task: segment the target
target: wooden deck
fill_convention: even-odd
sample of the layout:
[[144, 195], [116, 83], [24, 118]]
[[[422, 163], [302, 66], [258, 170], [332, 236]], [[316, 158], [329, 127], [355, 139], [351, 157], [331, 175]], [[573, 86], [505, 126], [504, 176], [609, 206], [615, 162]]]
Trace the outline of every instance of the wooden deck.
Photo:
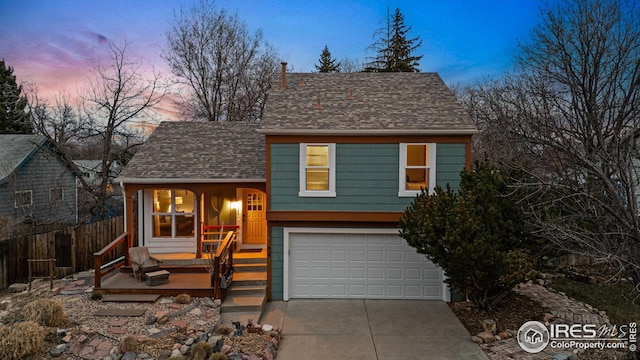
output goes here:
[[198, 297], [209, 297], [213, 296], [213, 289], [210, 285], [210, 275], [205, 268], [197, 269], [191, 268], [187, 270], [191, 272], [178, 272], [179, 269], [165, 268], [171, 273], [169, 277], [169, 283], [151, 286], [147, 285], [145, 281], [140, 281], [134, 278], [131, 273], [124, 271], [115, 274], [103, 280], [100, 288], [93, 289], [106, 294], [160, 294], [163, 296], [174, 296], [185, 293]]
[[[140, 281], [134, 278], [130, 267], [125, 267], [103, 278], [99, 288], [94, 288], [94, 292], [100, 292], [104, 294], [160, 294], [164, 296], [174, 296], [185, 293], [198, 297], [214, 297], [214, 290], [210, 285], [210, 275], [206, 270], [207, 259], [197, 259], [194, 254], [182, 253], [182, 254], [175, 253], [171, 254], [153, 254], [162, 260], [161, 268], [170, 272], [169, 283], [151, 286], [147, 285], [145, 281]], [[266, 258], [266, 251], [264, 248], [261, 252], [253, 253], [243, 253], [239, 252], [233, 254], [234, 259]]]

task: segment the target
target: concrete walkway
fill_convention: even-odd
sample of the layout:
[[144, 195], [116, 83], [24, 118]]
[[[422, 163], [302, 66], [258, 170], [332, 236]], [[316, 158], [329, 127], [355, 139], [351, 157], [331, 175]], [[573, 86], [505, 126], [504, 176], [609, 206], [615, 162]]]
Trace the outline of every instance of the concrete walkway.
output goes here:
[[346, 300], [291, 300], [287, 302], [277, 301], [269, 302], [260, 322], [282, 328], [282, 340], [277, 355], [277, 360], [320, 359], [404, 360], [419, 359], [488, 359], [478, 345], [472, 342], [467, 331], [444, 302], [436, 301], [404, 300]]

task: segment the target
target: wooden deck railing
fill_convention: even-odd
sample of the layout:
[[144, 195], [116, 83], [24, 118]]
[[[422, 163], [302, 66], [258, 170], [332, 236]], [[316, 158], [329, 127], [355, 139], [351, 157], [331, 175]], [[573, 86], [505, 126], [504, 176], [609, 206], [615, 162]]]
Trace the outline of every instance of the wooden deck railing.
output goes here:
[[214, 298], [223, 300], [226, 296], [228, 286], [230, 285], [233, 274], [233, 254], [235, 247], [235, 239], [236, 235], [234, 231], [229, 231], [217, 249], [213, 260], [212, 285], [214, 289]]
[[[104, 248], [94, 254], [94, 269], [95, 273], [94, 288], [101, 288], [101, 277], [125, 265], [129, 265], [129, 258], [128, 249], [130, 245], [130, 236], [128, 232], [125, 232], [110, 243]], [[125, 257], [120, 257], [120, 260], [111, 262], [109, 266], [102, 270], [103, 264], [103, 257], [107, 256], [113, 251], [118, 249], [120, 246]]]

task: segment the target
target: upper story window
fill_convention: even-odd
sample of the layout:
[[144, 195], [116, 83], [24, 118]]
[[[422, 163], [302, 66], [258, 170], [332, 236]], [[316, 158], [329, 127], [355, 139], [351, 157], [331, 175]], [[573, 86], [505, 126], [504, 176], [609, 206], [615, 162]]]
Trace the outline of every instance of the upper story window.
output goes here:
[[300, 187], [299, 196], [304, 197], [336, 197], [335, 186], [335, 144], [306, 144], [304, 143], [300, 145]]
[[428, 190], [429, 193], [433, 193], [435, 186], [435, 179], [436, 145], [433, 143], [400, 143], [399, 191], [398, 196], [414, 196], [419, 193], [422, 189]]
[[25, 191], [16, 191], [14, 195], [15, 197], [15, 207], [31, 206], [33, 203], [32, 194], [32, 190], [27, 190]]

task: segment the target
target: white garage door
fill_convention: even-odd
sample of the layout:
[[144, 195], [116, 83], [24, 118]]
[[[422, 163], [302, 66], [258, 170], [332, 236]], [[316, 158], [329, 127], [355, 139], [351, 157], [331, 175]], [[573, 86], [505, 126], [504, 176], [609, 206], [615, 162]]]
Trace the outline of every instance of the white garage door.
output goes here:
[[379, 228], [376, 233], [316, 233], [292, 232], [285, 235], [285, 245], [289, 245], [288, 278], [288, 298], [369, 298], [392, 299], [429, 299], [446, 300], [443, 296], [443, 272], [423, 255], [419, 254], [394, 232], [380, 234]]

